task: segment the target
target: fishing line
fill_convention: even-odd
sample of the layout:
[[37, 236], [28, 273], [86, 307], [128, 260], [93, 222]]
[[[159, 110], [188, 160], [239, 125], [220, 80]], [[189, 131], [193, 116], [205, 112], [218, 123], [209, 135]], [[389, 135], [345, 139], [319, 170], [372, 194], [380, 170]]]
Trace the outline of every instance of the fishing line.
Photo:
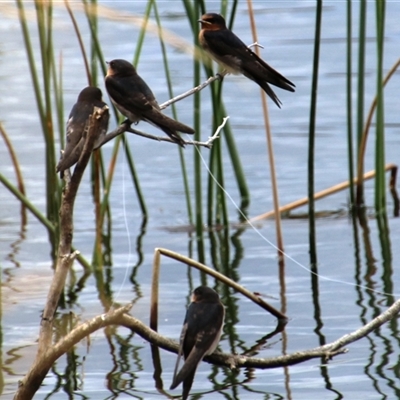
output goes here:
[[200, 157], [208, 173], [214, 181], [218, 186], [224, 193], [228, 198], [236, 209], [244, 219], [249, 226], [268, 244], [282, 255], [291, 261], [296, 265], [308, 272], [323, 280], [346, 285], [356, 287], [370, 291], [378, 294], [392, 296], [399, 296], [394, 293], [388, 293], [372, 289], [366, 286], [358, 284], [324, 276], [317, 273], [313, 271], [295, 259], [286, 252], [281, 250], [272, 242], [259, 231], [247, 217], [234, 200], [225, 188], [218, 182], [217, 178], [213, 175], [200, 151], [197, 145], [194, 146]]
[[[128, 273], [130, 266], [131, 262], [132, 248], [132, 242], [130, 233], [129, 229], [128, 218], [126, 210], [127, 209], [126, 198], [125, 175], [125, 169], [127, 165], [126, 158], [126, 151], [123, 151], [123, 156], [121, 161], [122, 167], [122, 207], [124, 224], [126, 232], [128, 244], [128, 256], [126, 264], [124, 277], [115, 296], [115, 300], [112, 301], [111, 307], [116, 303], [128, 278]], [[125, 141], [125, 146], [128, 144]], [[123, 142], [122, 147], [124, 146]]]
[[[122, 166], [122, 203], [123, 219], [127, 237], [128, 245], [128, 257], [125, 269], [124, 277], [112, 301], [110, 307], [110, 311], [117, 302], [118, 298], [122, 291], [127, 280], [131, 259], [132, 248], [132, 244], [131, 237], [129, 229], [128, 220], [126, 209], [127, 205], [126, 204], [126, 199], [125, 194], [126, 190], [125, 183], [125, 168], [127, 164], [125, 151], [124, 150], [121, 162]], [[93, 338], [96, 338], [97, 331], [91, 335], [93, 341]]]

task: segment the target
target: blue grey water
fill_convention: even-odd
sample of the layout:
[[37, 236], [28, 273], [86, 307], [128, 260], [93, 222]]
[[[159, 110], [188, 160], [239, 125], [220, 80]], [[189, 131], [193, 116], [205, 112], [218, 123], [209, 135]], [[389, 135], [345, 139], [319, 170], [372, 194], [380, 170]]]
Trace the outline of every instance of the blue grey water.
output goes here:
[[[282, 224], [286, 257], [284, 311], [290, 319], [284, 334], [273, 337], [258, 353], [258, 357], [270, 357], [318, 346], [323, 339], [328, 343], [358, 328], [384, 310], [388, 303], [387, 296], [354, 287], [355, 283], [399, 295], [400, 219], [392, 217], [393, 203], [388, 199], [388, 219], [391, 247], [391, 266], [384, 265], [376, 220], [369, 219], [369, 235], [374, 261], [368, 261], [362, 239], [360, 245], [360, 264], [356, 265], [353, 227], [347, 215], [348, 193], [344, 191], [317, 202], [317, 210], [329, 212], [317, 222], [320, 315], [317, 319], [309, 269], [308, 218], [284, 219]], [[152, 260], [155, 247], [163, 247], [188, 255], [189, 235], [179, 228], [188, 224], [178, 151], [174, 146], [127, 135], [149, 212], [149, 220], [141, 241], [141, 256], [136, 249], [142, 218], [123, 152], [119, 156], [111, 193], [112, 215], [112, 267], [109, 271], [113, 300], [124, 304], [141, 294], [132, 311], [134, 316], [148, 324]], [[317, 359], [283, 369], [241, 371], [234, 375], [203, 362], [198, 370], [192, 392], [209, 399], [397, 399], [400, 395], [398, 360], [400, 355], [397, 320], [347, 347], [350, 352], [336, 357], [326, 365]], [[307, 1], [255, 1], [254, 6], [262, 57], [297, 85], [295, 94], [275, 89], [284, 106], [280, 109], [269, 103], [280, 203], [285, 204], [307, 195], [307, 153], [315, 13], [315, 3]], [[2, 368], [0, 381], [1, 397], [10, 398], [35, 357], [40, 318], [52, 274], [49, 242], [45, 228], [31, 215], [22, 239], [20, 231], [20, 207], [13, 195], [0, 186], [0, 231]], [[102, 330], [91, 336], [90, 346], [82, 342], [74, 348], [76, 371], [66, 370], [66, 358], [59, 359], [34, 398], [155, 399], [168, 397], [156, 388], [149, 344], [124, 329], [118, 329], [116, 334], [107, 338]], [[0, 121], [11, 140], [20, 162], [28, 196], [41, 211], [45, 212], [45, 192], [44, 145], [21, 32], [14, 3], [2, 3], [0, 27]], [[320, 190], [347, 180], [346, 107], [346, 2], [324, 2], [318, 98], [315, 187]], [[242, 76], [227, 76], [224, 81], [223, 96], [251, 194], [250, 217], [272, 210], [272, 195], [259, 87]], [[239, 237], [239, 246], [232, 245], [230, 262], [236, 254], [241, 259], [234, 272], [238, 281], [250, 290], [267, 295], [266, 300], [280, 310], [282, 306], [274, 223], [268, 220], [242, 232]], [[140, 27], [132, 17], [144, 15], [147, 1], [99, 1], [113, 11], [103, 10], [98, 23], [105, 59], [133, 59]], [[160, 289], [159, 332], [177, 340], [191, 287], [200, 284], [199, 275], [193, 271], [190, 286], [186, 267], [163, 258]], [[66, 117], [86, 81], [81, 56], [69, 17], [62, 2], [55, 4], [54, 42], [57, 60], [62, 59], [65, 112]], [[224, 351], [244, 351], [275, 327], [275, 319], [241, 296], [234, 294], [237, 321], [228, 321], [219, 348]], [[158, 37], [148, 32], [137, 70], [151, 87], [160, 103], [169, 99]], [[385, 90], [386, 162], [400, 164], [399, 73], [395, 73]], [[87, 172], [76, 203], [74, 244], [87, 259], [91, 258], [94, 233], [94, 215]], [[158, 7], [163, 27], [191, 45], [192, 36], [181, 1], [158, 1]], [[400, 46], [400, 2], [387, 1], [384, 72], [398, 60]], [[192, 55], [169, 43], [167, 48], [175, 95], [192, 87]], [[366, 76], [366, 110], [374, 98], [376, 85], [375, 4], [368, 1]], [[104, 312], [94, 276], [89, 276], [73, 309], [76, 323]], [[228, 204], [231, 221], [237, 221], [236, 205], [240, 199], [224, 144], [225, 187], [233, 200]], [[239, 2], [233, 30], [247, 43], [252, 43], [247, 3]], [[211, 104], [206, 87], [202, 96], [202, 139], [212, 135]], [[175, 355], [161, 350], [163, 387], [168, 388], [172, 378]], [[13, 182], [15, 174], [3, 140], [0, 149], [0, 172]], [[191, 125], [193, 101], [189, 97], [178, 105], [179, 120]], [[366, 171], [374, 168], [374, 131], [372, 127], [366, 158]], [[85, 17], [78, 7], [74, 10], [88, 46], [89, 34]], [[184, 154], [191, 178], [193, 170], [193, 149], [188, 145]], [[373, 207], [373, 180], [366, 183], [366, 203]], [[358, 34], [358, 3], [353, 5], [353, 36]], [[102, 150], [106, 163], [110, 158], [114, 144], [109, 143]], [[219, 12], [219, 2], [207, 1], [207, 10]], [[150, 133], [160, 133], [142, 122], [138, 128]], [[128, 279], [142, 255], [142, 260], [134, 275], [136, 286]], [[206, 262], [211, 265], [210, 244], [206, 239]], [[353, 61], [356, 68], [358, 44], [354, 39]], [[78, 280], [83, 274], [78, 263], [73, 267]], [[207, 165], [209, 150], [201, 150]], [[229, 340], [232, 330], [236, 335], [234, 343]], [[300, 216], [308, 210], [303, 208], [296, 212]], [[36, 26], [33, 13], [30, 28]], [[354, 99], [356, 92], [356, 78], [353, 82]], [[31, 39], [37, 46], [37, 35]]]

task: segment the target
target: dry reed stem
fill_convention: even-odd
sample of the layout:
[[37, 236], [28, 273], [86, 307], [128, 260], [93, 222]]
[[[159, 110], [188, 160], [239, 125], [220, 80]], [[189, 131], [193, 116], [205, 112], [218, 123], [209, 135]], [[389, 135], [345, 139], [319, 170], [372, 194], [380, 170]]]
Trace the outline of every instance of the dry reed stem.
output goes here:
[[[315, 201], [338, 192], [345, 189], [349, 187], [350, 183], [348, 180], [339, 184], [333, 186], [327, 189], [325, 189], [319, 192], [315, 193], [314, 197]], [[292, 210], [305, 205], [308, 203], [308, 196], [283, 206], [279, 208], [279, 213], [281, 214]], [[270, 211], [265, 213], [254, 217], [249, 220], [250, 224], [264, 219], [271, 218], [275, 216], [275, 210]], [[375, 175], [375, 169], [364, 174], [363, 180], [367, 180], [373, 178]], [[384, 167], [386, 171], [396, 169], [397, 171], [397, 166], [394, 164], [388, 164]], [[353, 183], [357, 184], [359, 178], [354, 178]]]

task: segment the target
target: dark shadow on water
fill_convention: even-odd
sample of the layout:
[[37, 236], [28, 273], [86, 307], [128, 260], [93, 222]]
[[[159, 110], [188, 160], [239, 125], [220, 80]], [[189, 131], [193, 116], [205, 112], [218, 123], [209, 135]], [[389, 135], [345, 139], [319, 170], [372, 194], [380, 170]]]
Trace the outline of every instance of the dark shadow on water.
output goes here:
[[130, 343], [135, 340], [135, 335], [132, 333], [125, 337], [120, 335], [113, 329], [106, 329], [105, 332], [110, 351], [113, 367], [111, 371], [106, 375], [107, 389], [117, 398], [119, 394], [125, 394], [135, 387], [138, 372], [144, 371], [144, 367], [141, 359], [139, 355], [139, 351], [141, 347]]
[[130, 275], [130, 280], [132, 284], [133, 284], [135, 288], [135, 292], [137, 293], [138, 297], [142, 297], [140, 296], [139, 295], [140, 287], [135, 278], [138, 271], [138, 269], [142, 264], [144, 260], [143, 250], [142, 247], [142, 243], [146, 233], [147, 222], [147, 218], [145, 216], [142, 220], [141, 227], [140, 225], [139, 233], [136, 239], [136, 248], [135, 248], [137, 256], [137, 261], [135, 265], [133, 265], [132, 271]]
[[[74, 399], [78, 398], [87, 399], [91, 398], [76, 392], [81, 391], [83, 387], [84, 377], [82, 373], [84, 370], [85, 357], [81, 357], [75, 347], [74, 347], [62, 357], [62, 361], [54, 364], [51, 369], [55, 383], [52, 389], [44, 399], [48, 399], [52, 398], [54, 394], [61, 392], [65, 393], [69, 399]], [[58, 318], [55, 319], [55, 336], [64, 337], [78, 322], [78, 321], [73, 313], [67, 313], [65, 314], [58, 314]], [[65, 361], [64, 372], [59, 372], [59, 365], [63, 365]]]

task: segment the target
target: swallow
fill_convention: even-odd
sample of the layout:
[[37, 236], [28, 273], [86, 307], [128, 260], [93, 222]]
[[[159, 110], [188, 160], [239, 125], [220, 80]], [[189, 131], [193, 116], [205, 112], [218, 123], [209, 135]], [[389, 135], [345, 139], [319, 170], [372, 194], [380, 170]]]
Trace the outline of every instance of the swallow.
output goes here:
[[95, 141], [94, 149], [96, 149], [101, 145], [108, 128], [109, 116], [107, 104], [102, 101], [102, 93], [99, 88], [90, 86], [83, 89], [80, 93], [77, 100], [70, 113], [66, 126], [66, 147], [56, 168], [56, 172], [60, 172], [61, 179], [65, 170], [77, 163], [84, 147], [88, 127], [89, 117], [94, 113], [94, 107], [102, 108], [107, 107], [107, 111], [105, 111], [102, 117], [99, 132], [96, 132], [97, 137]]
[[141, 120], [145, 121], [157, 127], [162, 130], [176, 143], [184, 148], [184, 142], [177, 132], [177, 131], [191, 134], [195, 133], [193, 129], [175, 120], [168, 117], [162, 113], [153, 93], [149, 87], [137, 73], [133, 65], [127, 61], [119, 59], [115, 59], [108, 63], [108, 71], [105, 80], [105, 86], [113, 103], [122, 114], [127, 117], [130, 124], [139, 122]]
[[270, 66], [251, 50], [230, 30], [226, 26], [225, 20], [221, 15], [214, 13], [206, 13], [199, 21], [202, 28], [199, 33], [199, 42], [202, 48], [218, 63], [230, 73], [237, 74], [242, 74], [251, 80], [255, 81], [267, 94], [280, 109], [282, 103], [268, 84], [269, 83], [285, 90], [294, 92], [294, 84]]
[[[174, 389], [183, 381], [183, 385], [182, 400], [187, 399], [191, 388], [196, 370], [198, 365], [205, 355], [212, 354], [216, 348], [220, 339], [224, 322], [225, 310], [223, 305], [220, 300], [219, 295], [212, 289], [206, 286], [200, 286], [194, 290], [191, 298], [191, 302], [187, 310], [180, 338], [180, 345], [172, 383], [170, 389]], [[185, 362], [181, 370], [177, 373], [182, 352], [183, 353]]]

